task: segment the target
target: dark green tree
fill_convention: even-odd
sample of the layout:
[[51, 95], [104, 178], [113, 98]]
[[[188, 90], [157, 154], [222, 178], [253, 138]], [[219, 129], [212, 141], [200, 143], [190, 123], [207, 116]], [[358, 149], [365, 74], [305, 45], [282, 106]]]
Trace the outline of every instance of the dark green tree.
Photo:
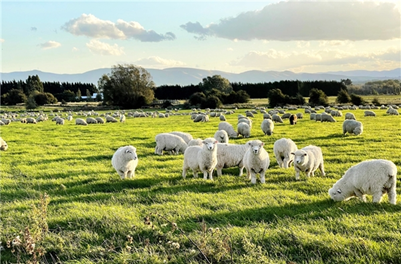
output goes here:
[[284, 105], [286, 104], [286, 97], [282, 92], [280, 89], [273, 89], [269, 91], [267, 96], [269, 100], [269, 106], [272, 107]]
[[206, 95], [202, 92], [198, 92], [193, 94], [192, 94], [189, 99], [189, 104], [192, 106], [200, 107], [202, 104], [202, 102], [206, 100]]
[[361, 105], [365, 104], [365, 103], [364, 99], [360, 96], [353, 94], [350, 95], [352, 104], [357, 105]]
[[154, 97], [154, 83], [152, 80], [151, 74], [141, 67], [130, 64], [120, 65], [113, 66], [111, 74], [106, 75], [106, 74], [101, 77], [98, 82], [99, 90], [103, 92], [104, 99], [104, 103], [111, 105], [117, 105], [126, 108], [138, 108], [153, 101]]
[[213, 75], [215, 76], [209, 76], [203, 79], [201, 83], [199, 83], [200, 90], [206, 94], [212, 90], [212, 89], [216, 89], [222, 93], [227, 94], [232, 93], [230, 92], [234, 90], [233, 89], [228, 79], [221, 77], [223, 76], [217, 75]]
[[351, 98], [347, 91], [342, 89], [338, 94], [336, 100], [336, 102], [342, 104], [349, 103], [351, 100]]
[[222, 106], [222, 103], [218, 97], [214, 95], [210, 95], [212, 96], [208, 96], [207, 99], [202, 101], [201, 104], [201, 108], [218, 108]]
[[2, 95], [2, 104], [13, 105], [15, 105], [19, 103], [24, 103], [27, 101], [27, 97], [23, 92], [22, 90], [16, 89], [12, 89], [7, 93]]
[[35, 100], [36, 104], [40, 106], [46, 104], [52, 104], [57, 103], [57, 99], [50, 93], [43, 93], [35, 92], [33, 96], [34, 100]]
[[40, 79], [38, 75], [33, 75], [35, 76], [28, 76], [28, 78], [26, 81], [26, 92], [25, 92], [27, 96], [31, 94], [32, 92], [36, 91], [42, 93], [44, 92], [44, 88], [43, 84]]
[[313, 87], [310, 91], [309, 96], [309, 104], [313, 106], [320, 105], [328, 106], [328, 98], [326, 94], [321, 90], [314, 88]]

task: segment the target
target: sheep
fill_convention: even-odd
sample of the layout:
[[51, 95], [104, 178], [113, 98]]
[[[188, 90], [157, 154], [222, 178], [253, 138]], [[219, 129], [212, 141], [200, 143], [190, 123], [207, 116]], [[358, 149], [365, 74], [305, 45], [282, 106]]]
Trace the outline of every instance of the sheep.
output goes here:
[[11, 121], [10, 119], [1, 119], [1, 121], [5, 124], [3, 125], [8, 125], [12, 122]]
[[203, 142], [202, 144], [203, 140], [199, 138], [196, 139], [193, 139], [189, 141], [187, 145], [189, 146], [187, 147], [192, 146], [202, 146]]
[[64, 125], [64, 119], [59, 117], [56, 117], [56, 121], [55, 119], [56, 123], [56, 125], [60, 124], [58, 125]]
[[130, 145], [128, 146], [124, 146], [117, 149], [112, 158], [112, 165], [119, 175], [120, 175], [121, 179], [130, 178], [130, 179], [134, 177], [135, 175], [135, 170], [138, 164], [139, 159], [136, 152], [136, 148]]
[[26, 123], [29, 124], [37, 124], [36, 119], [29, 117], [26, 119]]
[[272, 119], [272, 116], [270, 114], [266, 113], [263, 114], [263, 119]]
[[356, 120], [355, 115], [353, 113], [347, 112], [345, 115], [345, 119], [348, 120]]
[[75, 120], [76, 125], [82, 125], [87, 126], [88, 125], [86, 121], [84, 119], [78, 118]]
[[163, 155], [163, 150], [166, 151], [171, 151], [175, 154], [177, 155], [180, 151], [184, 153], [187, 147], [187, 143], [180, 137], [179, 136], [168, 133], [161, 133], [157, 135], [156, 134], [155, 141], [156, 141], [155, 154], [162, 155]]
[[303, 119], [303, 114], [301, 113], [296, 113], [297, 119]]
[[27, 119], [25, 118], [21, 118], [20, 122], [23, 123], [27, 123]]
[[248, 148], [248, 144], [223, 144], [219, 143], [217, 149], [217, 157], [218, 157], [216, 166], [217, 176], [221, 176], [222, 174], [222, 169], [225, 168], [235, 167], [238, 166], [240, 170], [239, 175], [240, 177], [243, 173], [244, 166], [243, 161], [243, 159], [244, 155]]
[[247, 123], [241, 122], [239, 123], [238, 123], [237, 127], [238, 135], [242, 135], [245, 139], [246, 138], [250, 137], [251, 133], [251, 129], [249, 125]]
[[261, 124], [261, 128], [263, 132], [266, 135], [270, 135], [268, 136], [272, 135], [274, 128], [274, 124], [272, 120], [268, 119], [264, 119]]
[[294, 160], [294, 155], [293, 157], [292, 153], [297, 151], [298, 149], [296, 145], [291, 139], [287, 138], [282, 138], [274, 142], [273, 151], [275, 156], [279, 167], [284, 168], [286, 169], [290, 167]]
[[366, 194], [373, 196], [373, 202], [378, 204], [381, 200], [383, 195], [387, 193], [390, 204], [396, 204], [396, 184], [397, 168], [394, 163], [388, 160], [380, 159], [376, 159], [374, 160], [369, 160], [363, 161], [353, 166], [346, 171], [342, 178], [338, 180], [328, 192], [331, 198], [335, 201], [346, 201], [354, 197], [359, 197], [364, 202], [366, 202]]
[[336, 117], [342, 117], [342, 112], [339, 110], [333, 110], [331, 111], [330, 112], [331, 116]]
[[218, 126], [218, 130], [225, 130], [230, 138], [236, 138], [238, 137], [238, 133], [236, 132], [231, 124], [225, 121], [221, 122], [220, 122]]
[[120, 116], [120, 122], [122, 123], [126, 121], [126, 118], [124, 114]]
[[214, 180], [212, 174], [215, 167], [217, 163], [217, 140], [213, 138], [206, 138], [203, 142], [203, 146], [194, 146], [188, 147], [184, 154], [184, 159], [182, 176], [185, 180], [186, 176], [187, 170], [190, 169], [192, 170], [195, 178], [199, 177], [198, 176], [198, 171], [201, 171], [204, 175], [204, 179], [208, 179], [208, 175], [210, 180]]
[[[72, 121], [73, 118], [70, 114], [67, 118], [68, 121]], [[96, 119], [97, 119], [97, 118], [96, 117]]]
[[362, 134], [363, 130], [363, 124], [360, 122], [355, 120], [349, 119], [348, 119], [343, 122], [343, 134], [344, 136], [347, 132], [349, 133], [353, 133], [354, 135], [358, 135]]
[[259, 173], [260, 175], [260, 179], [261, 183], [265, 183], [265, 174], [270, 164], [269, 155], [265, 149], [263, 148], [264, 144], [262, 141], [258, 140], [247, 141], [248, 148], [244, 155], [243, 159], [243, 163], [247, 171], [248, 180], [249, 178], [252, 184], [256, 184], [256, 174]]
[[102, 124], [106, 123], [105, 122], [105, 120], [104, 119], [100, 117], [96, 117], [95, 120], [96, 118], [97, 123]]
[[375, 112], [367, 110], [368, 111], [364, 111], [364, 115], [365, 117], [368, 116], [374, 116], [375, 117], [376, 116]]
[[88, 125], [89, 124], [97, 124], [97, 120], [96, 119], [91, 117], [87, 117], [86, 121]]
[[323, 160], [322, 149], [316, 146], [310, 145], [301, 149], [291, 153], [291, 154], [295, 156], [294, 159], [295, 176], [296, 180], [300, 180], [300, 171], [305, 172], [307, 177], [314, 176], [314, 172], [319, 168], [323, 176], [325, 176]]
[[399, 112], [397, 110], [390, 106], [386, 112], [386, 114], [393, 115], [399, 115]]
[[283, 123], [283, 122], [282, 118], [278, 115], [277, 114], [273, 114], [272, 117], [272, 119], [274, 122]]
[[6, 141], [4, 141], [0, 136], [0, 150], [5, 151], [8, 149], [8, 143], [7, 145]]
[[239, 117], [238, 120], [237, 124], [241, 123], [245, 123], [249, 125], [250, 128], [252, 128], [252, 119], [251, 119], [248, 117]]
[[335, 122], [337, 121], [333, 118], [334, 117], [326, 113], [322, 113], [321, 116], [321, 122]]
[[222, 113], [219, 117], [220, 121], [226, 121], [226, 119], [224, 115]]
[[297, 123], [297, 119], [298, 119], [297, 115], [293, 114], [291, 115], [290, 115], [289, 119], [290, 125], [295, 125]]
[[316, 113], [315, 118], [316, 123], [318, 121], [322, 121], [322, 114], [317, 114]]
[[183, 132], [178, 131], [174, 131], [169, 133], [170, 134], [176, 135], [182, 138], [185, 142], [185, 143], [189, 144], [187, 143], [193, 139], [193, 136], [191, 134]]
[[113, 117], [108, 115], [107, 117], [106, 115], [106, 122], [109, 123], [109, 122], [116, 123], [117, 121], [118, 120]]
[[229, 139], [229, 137], [226, 131], [224, 130], [219, 130], [215, 132], [214, 137], [218, 142], [219, 143], [228, 143]]
[[291, 114], [292, 113], [286, 113], [282, 115], [281, 118], [281, 119], [285, 119], [290, 118]]
[[6, 125], [4, 124], [6, 123], [2, 123], [4, 122], [0, 120], [0, 126]]

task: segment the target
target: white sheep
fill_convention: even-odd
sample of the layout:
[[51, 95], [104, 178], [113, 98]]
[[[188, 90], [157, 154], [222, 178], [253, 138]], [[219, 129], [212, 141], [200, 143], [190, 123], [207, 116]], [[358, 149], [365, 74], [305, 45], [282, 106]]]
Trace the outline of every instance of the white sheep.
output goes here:
[[229, 137], [226, 131], [224, 130], [219, 130], [215, 132], [214, 137], [218, 142], [219, 143], [228, 143], [229, 141]]
[[364, 115], [365, 117], [368, 116], [374, 116], [375, 117], [376, 116], [375, 112], [368, 110], [366, 111], [364, 111]]
[[120, 122], [122, 123], [126, 121], [126, 118], [124, 114], [120, 116]]
[[1, 119], [1, 121], [5, 124], [3, 125], [8, 125], [12, 122], [11, 121], [10, 119]]
[[174, 132], [170, 132], [170, 134], [176, 135], [182, 138], [185, 142], [185, 143], [189, 144], [187, 143], [193, 139], [193, 136], [189, 133], [177, 131], [172, 131]]
[[224, 115], [222, 113], [219, 117], [220, 121], [226, 121], [226, 119]]
[[287, 138], [282, 138], [274, 142], [273, 151], [279, 166], [286, 169], [290, 167], [294, 160], [294, 155], [292, 155], [292, 153], [297, 151], [298, 149], [296, 145], [291, 139]]
[[397, 168], [394, 163], [388, 160], [378, 159], [360, 162], [347, 170], [340, 180], [338, 180], [328, 192], [331, 198], [335, 201], [345, 201], [353, 197], [359, 197], [362, 201], [366, 202], [366, 194], [373, 196], [373, 202], [378, 203], [381, 201], [383, 195], [387, 192], [389, 201], [392, 204], [396, 204], [396, 184]]
[[122, 179], [129, 178], [133, 178], [135, 175], [135, 170], [138, 164], [138, 160], [139, 160], [136, 152], [136, 148], [130, 145], [128, 146], [120, 147], [114, 154], [112, 158], [112, 165], [114, 169], [115, 169]]
[[109, 123], [109, 122], [116, 123], [117, 121], [118, 120], [113, 117], [108, 115], [107, 117], [106, 115], [106, 122]]
[[386, 114], [393, 115], [399, 115], [399, 112], [391, 106], [390, 106], [386, 112]]
[[218, 126], [218, 130], [225, 130], [230, 138], [236, 138], [238, 137], [238, 133], [236, 132], [231, 124], [225, 121], [221, 122], [220, 122]]
[[85, 120], [80, 118], [76, 118], [75, 122], [77, 126], [78, 125], [82, 125], [87, 126], [88, 125], [86, 121]]
[[218, 157], [216, 166], [217, 176], [221, 176], [222, 174], [222, 169], [224, 168], [239, 167], [239, 175], [240, 177], [243, 173], [244, 166], [243, 162], [243, 158], [249, 146], [246, 144], [229, 144], [219, 143], [217, 149], [217, 157]]
[[278, 115], [277, 114], [273, 114], [272, 117], [272, 119], [274, 122], [283, 123], [283, 122], [282, 118]]
[[260, 173], [260, 179], [261, 183], [265, 183], [265, 174], [270, 164], [269, 156], [267, 152], [264, 148], [264, 143], [259, 140], [253, 140], [247, 142], [248, 148], [245, 154], [244, 153], [243, 163], [247, 171], [248, 180], [249, 178], [252, 184], [256, 184], [256, 174]]
[[315, 121], [318, 122], [318, 121], [322, 121], [322, 114], [316, 114], [315, 117]]
[[86, 120], [87, 124], [97, 124], [98, 123], [96, 119], [91, 117], [87, 117]]
[[291, 153], [291, 154], [295, 156], [294, 159], [295, 176], [296, 180], [299, 180], [301, 171], [305, 173], [307, 177], [314, 176], [314, 172], [319, 168], [323, 176], [325, 176], [323, 160], [323, 155], [320, 147], [310, 145], [301, 149]]
[[73, 116], [71, 115], [70, 114], [67, 118], [68, 121], [72, 121], [73, 120]]
[[265, 135], [269, 135], [269, 136], [273, 134], [274, 126], [274, 124], [272, 120], [268, 119], [264, 119], [261, 124], [261, 128], [263, 132]]
[[347, 112], [345, 115], [345, 119], [348, 120], [348, 119], [352, 120], [356, 120], [355, 115], [353, 113]]
[[251, 133], [251, 129], [249, 125], [247, 123], [241, 122], [239, 123], [238, 123], [237, 127], [238, 135], [242, 135], [245, 139], [246, 138], [250, 137]]
[[156, 142], [155, 153], [159, 155], [163, 155], [163, 150], [166, 151], [171, 151], [175, 154], [177, 155], [180, 151], [184, 153], [187, 147], [187, 143], [180, 137], [179, 136], [168, 133], [161, 133], [157, 135], [156, 134], [155, 140]]
[[104, 124], [105, 122], [105, 120], [104, 119], [100, 117], [97, 117], [95, 118], [96, 120], [99, 124]]
[[4, 151], [8, 149], [8, 143], [7, 145], [6, 141], [4, 141], [0, 136], [0, 150], [3, 150]]
[[26, 119], [26, 123], [29, 124], [37, 124], [36, 119], [32, 118], [33, 117], [29, 117]]
[[195, 178], [198, 177], [198, 172], [201, 171], [204, 175], [204, 179], [208, 179], [208, 175], [210, 180], [214, 180], [212, 175], [214, 169], [217, 164], [217, 152], [218, 146], [217, 148], [218, 143], [216, 139], [212, 138], [206, 138], [203, 142], [203, 147], [197, 146], [191, 146], [187, 148], [184, 154], [184, 159], [182, 176], [185, 180], [188, 169], [192, 170]]
[[348, 119], [343, 122], [343, 132], [344, 136], [347, 132], [349, 133], [353, 133], [354, 135], [358, 135], [362, 134], [363, 130], [363, 124], [360, 122], [355, 120], [349, 119]]
[[321, 115], [321, 122], [335, 122], [337, 121], [333, 118], [334, 117], [324, 112]]
[[202, 146], [203, 144], [203, 140], [199, 138], [195, 139], [193, 139], [188, 142], [188, 147], [191, 146]]
[[59, 117], [56, 117], [56, 121], [55, 119], [56, 123], [56, 125], [60, 124], [58, 125], [64, 125], [64, 119]]

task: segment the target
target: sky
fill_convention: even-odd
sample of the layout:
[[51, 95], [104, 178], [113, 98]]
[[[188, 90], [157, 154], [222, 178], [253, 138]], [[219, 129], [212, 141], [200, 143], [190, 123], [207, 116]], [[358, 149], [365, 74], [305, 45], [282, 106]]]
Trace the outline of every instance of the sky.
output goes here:
[[72, 0], [68, 1], [46, 0], [39, 1], [25, 0], [2, 0], [0, 4], [1, 20], [0, 32], [1, 60], [0, 72], [28, 71], [33, 70], [56, 73], [81, 73], [100, 68], [110, 68], [119, 64], [133, 64], [148, 69], [162, 69], [174, 67], [184, 67], [238, 73], [253, 70], [307, 72], [311, 73], [356, 70], [390, 70], [401, 67], [401, 0], [365, 1], [342, 0], [288, 1], [273, 0], [261, 1], [151, 1], [122, 0], [118, 1]]

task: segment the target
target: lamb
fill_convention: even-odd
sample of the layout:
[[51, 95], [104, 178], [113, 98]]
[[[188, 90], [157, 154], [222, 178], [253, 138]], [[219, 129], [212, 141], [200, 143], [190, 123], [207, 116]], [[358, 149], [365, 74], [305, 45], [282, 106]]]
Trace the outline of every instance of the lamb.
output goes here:
[[218, 142], [219, 143], [228, 143], [229, 139], [229, 137], [226, 131], [224, 130], [219, 130], [215, 132], [214, 137]]
[[368, 116], [374, 116], [375, 117], [376, 116], [375, 112], [367, 110], [368, 111], [364, 111], [364, 115], [365, 117]]
[[188, 169], [192, 170], [195, 178], [197, 178], [200, 170], [204, 175], [204, 179], [208, 179], [208, 175], [210, 180], [214, 180], [212, 175], [214, 169], [217, 164], [217, 140], [213, 138], [206, 138], [203, 142], [203, 146], [194, 146], [188, 147], [184, 154], [184, 159], [182, 176], [185, 180]]
[[180, 137], [176, 135], [168, 133], [161, 133], [157, 135], [156, 134], [155, 140], [156, 142], [155, 153], [159, 155], [163, 155], [163, 150], [166, 151], [171, 151], [175, 154], [177, 155], [180, 151], [184, 153], [187, 147], [187, 143]]
[[261, 128], [263, 132], [266, 135], [270, 135], [268, 136], [272, 135], [274, 128], [274, 124], [272, 120], [268, 119], [264, 119], [261, 124]]
[[322, 149], [316, 146], [310, 145], [306, 147], [291, 153], [294, 157], [294, 166], [296, 174], [295, 175], [296, 180], [300, 180], [300, 171], [305, 172], [307, 177], [314, 176], [314, 172], [319, 168], [323, 176], [325, 176], [323, 160]]
[[292, 115], [291, 114], [289, 118], [290, 124], [291, 125], [295, 125], [297, 123], [297, 119], [298, 119], [297, 115], [293, 114]]
[[225, 121], [221, 122], [220, 122], [218, 126], [218, 130], [225, 130], [230, 138], [236, 138], [238, 137], [238, 133], [236, 132], [231, 124]]
[[97, 124], [97, 120], [96, 119], [91, 117], [87, 117], [86, 121], [88, 125], [89, 124]]
[[8, 149], [8, 143], [7, 145], [6, 141], [4, 141], [0, 136], [0, 150], [5, 151]]
[[335, 122], [337, 121], [333, 118], [334, 117], [328, 114], [323, 112], [321, 115], [321, 122]]
[[278, 115], [277, 114], [273, 114], [272, 117], [272, 119], [274, 122], [283, 123], [283, 122], [282, 118]]
[[112, 165], [114, 169], [115, 169], [122, 179], [129, 178], [133, 178], [135, 175], [135, 170], [138, 164], [138, 157], [136, 152], [136, 148], [130, 145], [129, 146], [125, 146], [118, 148], [118, 149], [114, 154], [111, 161], [112, 161]]
[[238, 135], [242, 135], [245, 139], [246, 138], [250, 137], [251, 132], [251, 128], [250, 127], [247, 123], [241, 122], [239, 123], [238, 123], [237, 127]]
[[345, 115], [345, 119], [348, 120], [348, 119], [352, 120], [356, 120], [355, 115], [353, 113], [347, 112]]
[[88, 125], [86, 121], [84, 119], [78, 118], [75, 120], [76, 125], [82, 125], [87, 126]]
[[256, 174], [259, 173], [260, 175], [260, 179], [261, 183], [265, 183], [265, 174], [270, 164], [269, 156], [266, 150], [263, 148], [264, 144], [262, 141], [258, 140], [247, 141], [248, 148], [243, 158], [243, 163], [247, 171], [248, 180], [249, 178], [252, 184], [256, 184]]
[[240, 177], [243, 173], [244, 166], [243, 162], [243, 158], [248, 148], [248, 144], [218, 144], [217, 151], [217, 156], [218, 158], [216, 167], [215, 167], [217, 171], [217, 176], [221, 176], [222, 174], [222, 169], [225, 168], [235, 167], [238, 166], [240, 170], [239, 175]]
[[362, 201], [366, 202], [366, 194], [373, 196], [373, 202], [378, 204], [381, 200], [383, 195], [387, 193], [390, 204], [396, 204], [396, 184], [397, 168], [394, 163], [388, 160], [380, 159], [373, 160], [369, 160], [361, 162], [347, 170], [340, 180], [338, 180], [328, 192], [331, 198], [335, 201], [346, 201], [353, 197], [359, 197]]
[[97, 123], [102, 124], [106, 123], [105, 122], [104, 119], [100, 117], [96, 117], [95, 120], [96, 118]]
[[348, 119], [343, 122], [343, 134], [344, 136], [347, 132], [349, 133], [353, 133], [354, 135], [358, 135], [362, 134], [363, 130], [363, 124], [360, 122], [355, 120], [349, 119]]
[[279, 166], [286, 169], [290, 167], [294, 160], [294, 155], [293, 157], [292, 153], [297, 151], [298, 149], [296, 145], [291, 139], [287, 138], [282, 138], [274, 142], [273, 151]]

